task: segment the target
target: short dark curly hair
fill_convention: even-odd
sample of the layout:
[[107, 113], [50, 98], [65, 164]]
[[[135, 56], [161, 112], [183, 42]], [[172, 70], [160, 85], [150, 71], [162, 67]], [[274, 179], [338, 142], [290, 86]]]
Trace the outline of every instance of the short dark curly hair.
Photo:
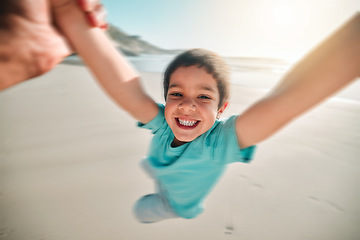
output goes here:
[[230, 73], [229, 68], [227, 64], [222, 57], [215, 53], [211, 51], [197, 48], [198, 49], [191, 49], [184, 52], [175, 57], [165, 70], [163, 82], [165, 100], [166, 100], [171, 76], [175, 70], [181, 67], [185, 67], [196, 66], [200, 68], [204, 68], [209, 74], [211, 74], [216, 81], [220, 97], [218, 108], [219, 108], [228, 100], [230, 91], [229, 83]]

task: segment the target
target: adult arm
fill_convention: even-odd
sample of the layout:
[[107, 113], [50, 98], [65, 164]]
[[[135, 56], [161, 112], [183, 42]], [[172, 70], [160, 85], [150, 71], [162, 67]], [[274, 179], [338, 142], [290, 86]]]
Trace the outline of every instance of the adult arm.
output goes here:
[[238, 117], [236, 124], [237, 135], [240, 147], [246, 147], [256, 144], [272, 135], [292, 120], [321, 102], [341, 89], [360, 76], [360, 13], [358, 13], [331, 36], [317, 47], [291, 70], [283, 79], [280, 83], [270, 94], [253, 105]]

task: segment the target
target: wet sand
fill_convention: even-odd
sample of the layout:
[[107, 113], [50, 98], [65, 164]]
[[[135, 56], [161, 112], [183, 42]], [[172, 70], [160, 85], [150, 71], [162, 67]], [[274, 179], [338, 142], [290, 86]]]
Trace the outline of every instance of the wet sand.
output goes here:
[[[254, 161], [250, 164], [232, 164], [206, 201], [206, 211], [199, 217], [192, 220], [176, 219], [148, 225], [137, 223], [130, 212], [133, 204], [140, 196], [153, 192], [153, 183], [139, 168], [139, 161], [146, 153], [151, 136], [149, 132], [137, 128], [134, 120], [114, 104], [102, 91], [83, 66], [60, 64], [56, 69], [43, 76], [0, 93], [0, 240], [89, 240], [188, 239], [199, 239], [216, 240], [223, 239], [266, 240], [319, 240], [353, 240], [360, 236], [360, 188], [360, 102], [331, 100], [309, 112], [263, 143], [259, 145]], [[226, 115], [239, 113], [257, 99], [265, 94], [265, 90], [233, 85], [231, 103]], [[158, 101], [162, 101], [161, 75], [156, 73], [142, 73], [144, 84], [150, 95]]]

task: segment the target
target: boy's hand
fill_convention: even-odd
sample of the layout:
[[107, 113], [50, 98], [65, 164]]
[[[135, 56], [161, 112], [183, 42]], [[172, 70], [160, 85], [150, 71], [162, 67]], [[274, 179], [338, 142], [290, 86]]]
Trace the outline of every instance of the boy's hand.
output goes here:
[[[2, 9], [0, 9], [0, 91], [18, 83], [45, 73], [50, 70], [72, 52], [66, 40], [53, 24], [53, 20], [52, 11], [61, 4], [66, 4], [77, 0], [37, 0], [33, 1], [27, 0], [2, 0]], [[105, 28], [106, 24], [104, 20], [104, 12], [101, 6], [97, 2], [90, 4], [91, 0], [82, 0], [79, 4], [87, 16], [88, 21], [91, 26]]]
[[89, 24], [93, 27], [98, 27], [102, 29], [106, 29], [107, 28], [107, 24], [105, 20], [106, 14], [106, 12], [102, 5], [100, 4], [100, 0], [50, 0], [52, 10], [55, 11], [59, 8], [63, 7], [67, 5], [76, 3], [85, 14]]

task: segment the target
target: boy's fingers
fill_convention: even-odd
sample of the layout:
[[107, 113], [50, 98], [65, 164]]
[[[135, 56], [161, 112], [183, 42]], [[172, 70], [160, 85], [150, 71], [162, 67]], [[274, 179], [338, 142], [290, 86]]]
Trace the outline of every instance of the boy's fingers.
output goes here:
[[106, 23], [102, 25], [99, 27], [103, 30], [107, 30], [109, 27], [110, 26]]
[[95, 10], [97, 6], [98, 5], [100, 4], [100, 0], [77, 0], [78, 4], [83, 11], [86, 12], [91, 12]]
[[106, 12], [103, 6], [99, 4], [98, 4], [93, 11], [86, 13], [87, 18], [89, 23], [92, 27], [98, 27], [103, 28], [107, 25], [106, 18]]

